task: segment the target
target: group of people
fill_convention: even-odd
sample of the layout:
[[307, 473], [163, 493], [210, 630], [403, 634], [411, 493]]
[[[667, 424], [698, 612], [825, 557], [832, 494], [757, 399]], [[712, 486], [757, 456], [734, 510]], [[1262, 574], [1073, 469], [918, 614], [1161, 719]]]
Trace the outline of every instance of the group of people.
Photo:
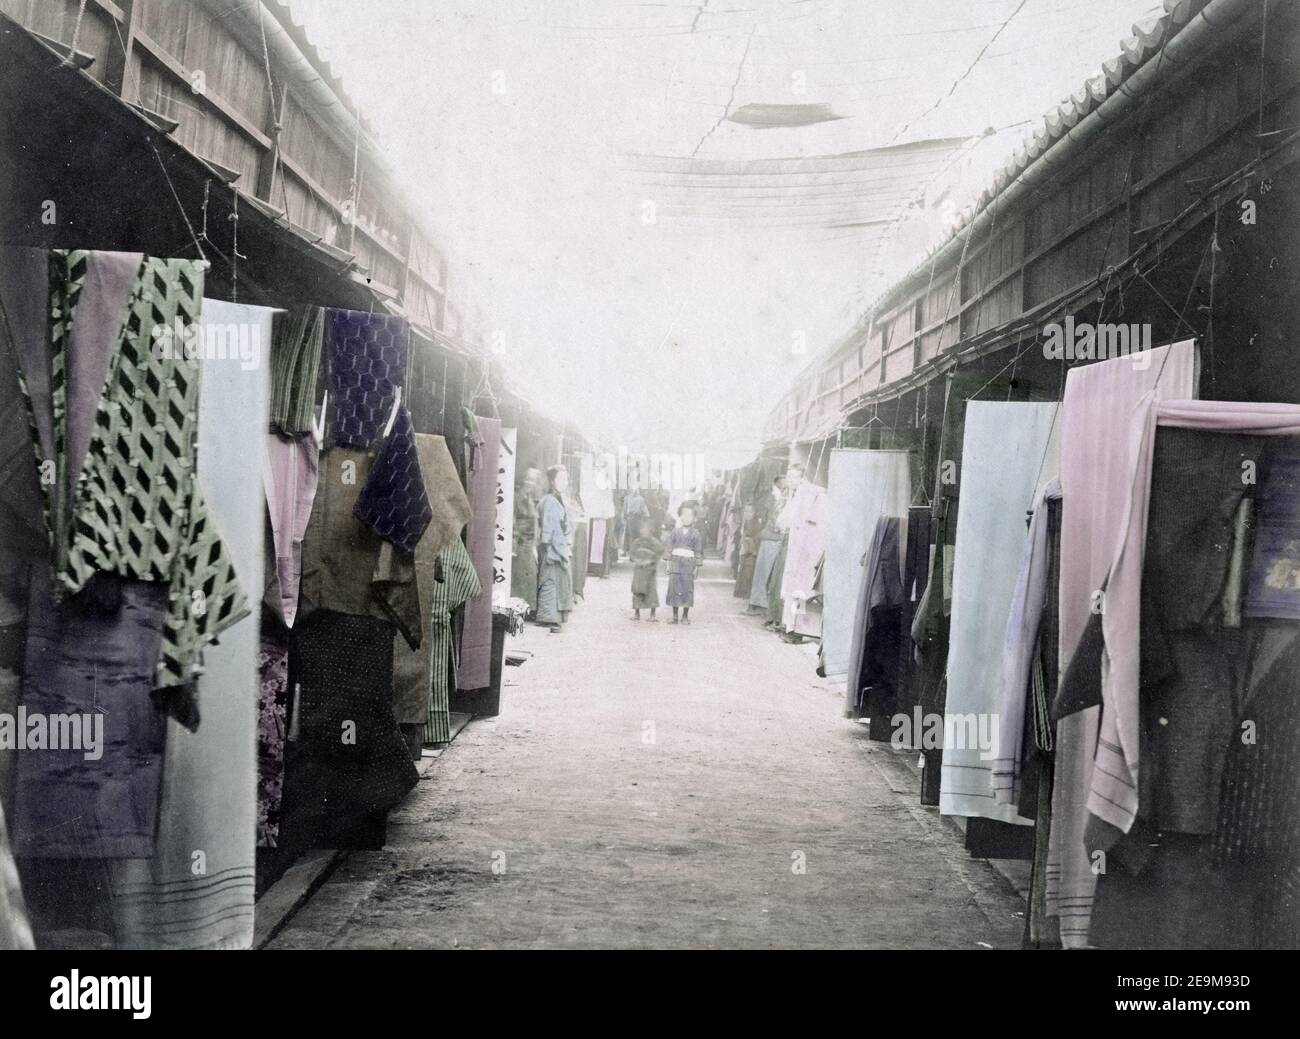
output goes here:
[[632, 538], [630, 554], [633, 565], [632, 590], [633, 619], [640, 621], [642, 609], [648, 610], [651, 622], [657, 620], [656, 612], [659, 605], [657, 573], [660, 560], [665, 558], [668, 581], [666, 603], [672, 610], [671, 623], [690, 624], [690, 611], [694, 604], [694, 588], [696, 577], [704, 559], [704, 539], [696, 524], [696, 503], [685, 502], [678, 508], [676, 521], [665, 541], [661, 539], [650, 517], [636, 516], [625, 521], [637, 531]]
[[[655, 622], [659, 606], [658, 569], [663, 561], [668, 580], [665, 604], [672, 609], [671, 624], [690, 624], [696, 577], [703, 564], [705, 537], [699, 522], [700, 512], [709, 513], [707, 500], [702, 508], [701, 494], [691, 494], [677, 507], [675, 518], [668, 511], [668, 496], [662, 491], [643, 492], [634, 486], [623, 496], [616, 524], [610, 533], [615, 545], [622, 546], [632, 563], [632, 616], [639, 621], [644, 609]], [[535, 622], [560, 633], [574, 606], [574, 566], [585, 566], [585, 561], [573, 559], [577, 519], [568, 494], [569, 472], [563, 465], [549, 466], [544, 476], [536, 469], [527, 470], [516, 498], [511, 593], [529, 601]]]

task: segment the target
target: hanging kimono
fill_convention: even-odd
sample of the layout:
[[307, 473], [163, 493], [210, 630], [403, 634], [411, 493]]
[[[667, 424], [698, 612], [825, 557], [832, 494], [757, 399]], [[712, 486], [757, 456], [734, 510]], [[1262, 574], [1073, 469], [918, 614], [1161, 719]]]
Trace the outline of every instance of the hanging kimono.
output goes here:
[[354, 512], [356, 518], [380, 537], [407, 555], [412, 554], [432, 519], [432, 510], [425, 487], [409, 412], [399, 407], [392, 430], [384, 440], [375, 460], [370, 476], [357, 501]]
[[[440, 571], [439, 557], [448, 544], [435, 542], [435, 529], [431, 524], [416, 547], [415, 566], [420, 608], [422, 638], [419, 647], [412, 649], [399, 634], [394, 640], [394, 711], [400, 725], [424, 727], [428, 719], [434, 681], [436, 658], [442, 650], [434, 649], [434, 602], [436, 590], [446, 580]], [[455, 475], [445, 441], [441, 436], [416, 433], [415, 440], [422, 470], [431, 474], [442, 473], [444, 477], [430, 484], [431, 493], [455, 495], [461, 504], [459, 514], [468, 519], [469, 502]], [[451, 540], [460, 545], [458, 530]]]
[[[1128, 489], [1123, 479], [1131, 446], [1121, 433], [1147, 392], [1161, 399], [1186, 399], [1196, 393], [1197, 359], [1195, 344], [1189, 341], [1145, 352], [1146, 366], [1126, 357], [1075, 368], [1068, 373], [1061, 410], [1061, 480], [1063, 497], [1059, 605], [1060, 629], [1059, 670], [1064, 675], [1093, 616], [1094, 593], [1101, 588], [1113, 556], [1115, 525], [1125, 505]], [[1088, 815], [1086, 802], [1096, 751], [1100, 712], [1095, 706], [1059, 719], [1057, 726], [1048, 873], [1047, 912], [1060, 918], [1061, 942], [1067, 949], [1086, 946], [1096, 879], [1084, 840]], [[1096, 430], [1112, 431], [1098, 438]]]
[[953, 579], [953, 601], [939, 810], [946, 815], [973, 816], [1013, 825], [1026, 825], [1014, 805], [1000, 804], [994, 796], [993, 765], [999, 754], [995, 719], [1004, 639], [1025, 538], [1025, 517], [1035, 501], [1036, 488], [1055, 477], [1058, 469], [1057, 403], [969, 401], [966, 412], [961, 490]]
[[[57, 482], [47, 498], [56, 571], [66, 590], [78, 593], [98, 572], [169, 585], [169, 595], [155, 682], [158, 688], [182, 687], [192, 680], [201, 647], [248, 613], [249, 608], [195, 477], [195, 447], [200, 370], [189, 358], [201, 309], [203, 271], [196, 261], [140, 258], [137, 266], [134, 255], [52, 250], [50, 258], [51, 397]], [[99, 392], [92, 434], [85, 435], [85, 406], [107, 353], [107, 379]], [[103, 318], [120, 312], [122, 285], [128, 284], [124, 319], [119, 327]], [[121, 272], [136, 268], [128, 283]]]
[[[48, 254], [49, 351], [26, 361], [29, 412], [42, 471], [53, 477], [43, 483], [55, 575], [39, 562], [30, 595], [24, 702], [35, 713], [101, 716], [101, 704], [113, 702], [114, 719], [94, 768], [75, 750], [23, 755], [17, 779], [15, 842], [20, 854], [40, 857], [145, 858], [153, 852], [161, 766], [163, 723], [150, 691], [164, 689], [158, 700], [193, 728], [199, 720], [188, 688], [195, 675], [200, 647], [247, 614], [247, 605], [195, 475], [201, 365], [194, 359], [207, 340], [198, 331], [203, 270], [194, 262], [120, 254], [55, 250]], [[51, 590], [54, 578], [71, 594], [56, 602]]]
[[326, 312], [324, 351], [328, 359], [329, 386], [333, 416], [332, 431], [335, 444], [367, 449], [382, 435], [405, 376], [409, 343], [409, 328], [406, 321], [393, 315], [332, 309]]
[[452, 615], [455, 610], [483, 591], [475, 567], [467, 549], [459, 539], [453, 539], [440, 554], [430, 599], [429, 633], [430, 639], [429, 651], [432, 664], [432, 682], [424, 737], [426, 743], [446, 743], [451, 739], [450, 724], [450, 689], [458, 686], [456, 674], [458, 663], [456, 658], [452, 627]]

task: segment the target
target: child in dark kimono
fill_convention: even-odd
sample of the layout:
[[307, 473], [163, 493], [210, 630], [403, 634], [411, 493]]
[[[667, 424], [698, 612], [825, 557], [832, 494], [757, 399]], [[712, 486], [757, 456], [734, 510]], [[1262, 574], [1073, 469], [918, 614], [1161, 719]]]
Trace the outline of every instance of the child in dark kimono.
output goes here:
[[681, 623], [690, 624], [689, 611], [694, 604], [693, 597], [696, 574], [703, 563], [704, 553], [702, 536], [694, 525], [694, 508], [684, 503], [678, 510], [679, 523], [671, 532], [668, 542], [669, 553], [668, 564], [669, 583], [666, 601], [674, 612], [670, 623], [678, 623], [679, 607], [681, 611]]
[[635, 620], [641, 620], [641, 609], [649, 608], [651, 621], [657, 621], [656, 610], [659, 605], [657, 586], [657, 566], [665, 551], [664, 545], [656, 536], [648, 517], [638, 517], [631, 520], [635, 528], [635, 535], [631, 543], [631, 558], [634, 566], [632, 581], [632, 602]]

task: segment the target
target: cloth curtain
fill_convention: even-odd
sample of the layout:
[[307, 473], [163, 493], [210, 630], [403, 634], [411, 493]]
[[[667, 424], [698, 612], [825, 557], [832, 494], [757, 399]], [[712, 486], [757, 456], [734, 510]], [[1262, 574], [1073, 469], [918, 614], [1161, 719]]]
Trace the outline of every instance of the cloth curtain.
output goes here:
[[824, 515], [826, 506], [826, 492], [824, 488], [805, 480], [796, 489], [790, 505], [789, 534], [786, 563], [782, 581], [781, 594], [784, 603], [782, 625], [789, 632], [816, 637], [821, 634], [821, 616], [819, 611], [807, 609], [807, 603], [813, 596], [816, 573], [825, 550], [826, 539]]
[[[205, 652], [199, 692], [202, 721], [194, 733], [170, 719], [167, 724], [156, 848], [147, 862], [132, 863], [115, 871], [114, 889], [121, 945], [157, 948], [250, 948], [252, 943], [257, 804], [258, 622], [254, 614], [229, 627]], [[262, 453], [249, 448], [233, 431], [267, 428], [270, 384], [265, 366], [244, 369], [238, 362], [208, 356], [203, 361], [203, 390], [198, 409], [199, 480], [230, 552], [232, 563], [251, 587], [261, 587], [264, 521]], [[204, 327], [245, 328], [263, 344], [271, 342], [273, 310], [206, 299], [203, 305]]]
[[996, 714], [1004, 639], [1025, 538], [1025, 517], [1035, 501], [1036, 488], [1057, 476], [1059, 461], [1058, 404], [972, 401], [967, 404], [953, 580], [953, 596], [940, 796], [941, 814], [979, 817], [1011, 824], [1028, 824], [1011, 805], [997, 802], [992, 780], [998, 731]]
[[[1061, 411], [1062, 457], [1061, 461], [1062, 511], [1059, 605], [1059, 672], [1064, 673], [1078, 648], [1094, 609], [1093, 593], [1100, 589], [1113, 558], [1116, 528], [1127, 497], [1126, 473], [1131, 445], [1124, 432], [1145, 395], [1153, 392], [1158, 399], [1186, 399], [1196, 395], [1197, 353], [1192, 340], [1154, 349], [1136, 357], [1114, 359], [1072, 369], [1067, 376]], [[1061, 941], [1068, 949], [1086, 946], [1096, 879], [1085, 847], [1086, 803], [1096, 751], [1100, 711], [1095, 707], [1061, 719], [1057, 724], [1048, 865], [1047, 913], [1060, 918]]]
[[822, 624], [822, 648], [826, 678], [843, 679], [847, 674], [864, 559], [877, 521], [882, 516], [906, 516], [911, 490], [909, 452], [835, 449], [830, 452], [826, 513], [826, 554]]

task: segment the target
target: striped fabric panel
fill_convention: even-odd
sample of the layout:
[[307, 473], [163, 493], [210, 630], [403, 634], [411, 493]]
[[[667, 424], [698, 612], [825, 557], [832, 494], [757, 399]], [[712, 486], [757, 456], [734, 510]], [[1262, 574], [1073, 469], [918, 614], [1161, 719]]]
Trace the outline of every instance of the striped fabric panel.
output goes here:
[[470, 599], [481, 594], [483, 590], [467, 548], [459, 538], [455, 538], [438, 556], [442, 581], [435, 580], [430, 598], [430, 648], [433, 664], [433, 675], [425, 733], [425, 743], [444, 743], [450, 741], [449, 690], [455, 681], [451, 621], [451, 613]]
[[287, 435], [296, 436], [305, 433], [312, 428], [322, 353], [324, 322], [324, 310], [319, 307], [301, 307], [277, 316], [274, 326], [271, 348], [271, 426]]

